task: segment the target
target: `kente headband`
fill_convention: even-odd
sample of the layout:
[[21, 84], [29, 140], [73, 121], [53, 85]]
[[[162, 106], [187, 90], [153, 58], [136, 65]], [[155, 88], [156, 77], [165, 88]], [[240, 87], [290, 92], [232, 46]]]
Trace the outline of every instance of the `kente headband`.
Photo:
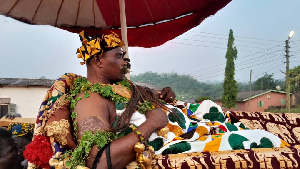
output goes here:
[[83, 60], [84, 61], [79, 63], [82, 65], [84, 65], [88, 59], [95, 55], [101, 55], [101, 54], [117, 47], [122, 47], [124, 46], [124, 42], [120, 40], [118, 35], [115, 33], [110, 34], [106, 35], [98, 36], [90, 38], [87, 34], [83, 31], [79, 34], [82, 45], [80, 48], [78, 48], [76, 53], [78, 58], [82, 58]]

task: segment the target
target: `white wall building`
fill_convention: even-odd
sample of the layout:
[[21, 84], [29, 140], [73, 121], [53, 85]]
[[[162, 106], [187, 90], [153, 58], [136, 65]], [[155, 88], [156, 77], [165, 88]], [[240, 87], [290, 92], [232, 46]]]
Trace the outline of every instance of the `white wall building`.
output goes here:
[[8, 78], [1, 78], [0, 81], [0, 118], [9, 113], [13, 114], [18, 112], [22, 117], [27, 118], [36, 118], [38, 113], [39, 108], [42, 101], [48, 90], [54, 82], [54, 80], [44, 79], [28, 79]]
[[[7, 114], [11, 114], [18, 113], [24, 118], [36, 118], [41, 104], [46, 94], [46, 93], [55, 81], [56, 80], [44, 79], [31, 79], [9, 78], [0, 78], [0, 119]], [[160, 91], [162, 88], [156, 86], [152, 84], [134, 82], [138, 85], [147, 87], [154, 90]]]

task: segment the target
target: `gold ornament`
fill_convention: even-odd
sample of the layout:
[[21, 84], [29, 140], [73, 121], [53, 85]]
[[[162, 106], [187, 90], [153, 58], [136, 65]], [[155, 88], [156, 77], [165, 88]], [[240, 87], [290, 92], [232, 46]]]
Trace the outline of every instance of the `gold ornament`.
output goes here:
[[142, 153], [145, 149], [145, 145], [143, 143], [139, 142], [135, 144], [134, 148], [135, 152], [140, 153]]
[[157, 132], [158, 135], [163, 137], [167, 139], [169, 137], [167, 135], [169, 131], [169, 127], [167, 126], [161, 129]]
[[148, 146], [148, 150], [151, 155], [151, 157], [152, 159], [155, 155], [155, 151], [153, 147], [152, 146]]
[[144, 169], [150, 169], [152, 168], [151, 164], [152, 160], [151, 155], [148, 151], [144, 151], [143, 153], [137, 155], [137, 161], [141, 168]]
[[120, 84], [118, 85], [111, 85], [113, 92], [114, 92], [123, 97], [128, 98], [130, 99], [131, 97], [131, 91], [125, 87]]
[[152, 160], [153, 159], [155, 155], [155, 151], [153, 147], [151, 146], [146, 145], [146, 142], [139, 142], [135, 144], [134, 148], [135, 152], [137, 152], [136, 156], [136, 160], [139, 165], [142, 169], [150, 169], [152, 168], [151, 164]]

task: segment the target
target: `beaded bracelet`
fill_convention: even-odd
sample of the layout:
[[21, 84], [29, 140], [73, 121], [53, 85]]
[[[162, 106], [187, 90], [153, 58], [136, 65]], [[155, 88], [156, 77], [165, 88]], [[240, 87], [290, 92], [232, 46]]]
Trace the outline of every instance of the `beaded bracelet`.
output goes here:
[[138, 131], [136, 126], [132, 125], [131, 126], [132, 130], [136, 133], [140, 140], [140, 141], [144, 141], [145, 139], [143, 134], [139, 131]]

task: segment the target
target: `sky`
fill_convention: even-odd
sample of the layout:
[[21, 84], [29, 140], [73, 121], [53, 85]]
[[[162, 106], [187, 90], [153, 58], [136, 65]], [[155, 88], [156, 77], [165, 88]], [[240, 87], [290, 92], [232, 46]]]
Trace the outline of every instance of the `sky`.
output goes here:
[[[233, 0], [229, 4], [214, 15], [206, 19], [198, 26], [178, 37], [158, 47], [152, 48], [147, 48], [129, 47], [129, 55], [132, 64], [131, 75], [137, 75], [149, 71], [160, 73], [176, 73], [184, 75], [189, 75], [203, 82], [214, 82], [223, 80], [226, 60], [225, 57], [226, 52], [229, 30], [232, 29], [235, 37], [235, 44], [238, 50], [238, 58], [235, 62], [236, 66], [235, 79], [239, 82], [248, 82], [250, 78], [250, 70], [252, 70], [252, 82], [267, 73], [274, 74], [274, 79], [285, 79], [284, 73], [286, 68], [285, 60], [285, 43], [291, 30], [295, 31], [294, 35], [290, 40], [290, 68], [300, 65], [300, 24], [299, 20], [300, 12], [300, 0], [294, 0], [285, 1], [281, 0]], [[0, 15], [0, 78], [40, 78], [44, 76], [50, 79], [56, 79], [66, 72], [70, 72], [86, 76], [86, 67], [79, 64], [81, 60], [76, 57], [76, 50], [81, 44], [77, 34], [72, 33], [56, 28], [49, 26], [44, 26], [28, 25], [4, 16]]]

